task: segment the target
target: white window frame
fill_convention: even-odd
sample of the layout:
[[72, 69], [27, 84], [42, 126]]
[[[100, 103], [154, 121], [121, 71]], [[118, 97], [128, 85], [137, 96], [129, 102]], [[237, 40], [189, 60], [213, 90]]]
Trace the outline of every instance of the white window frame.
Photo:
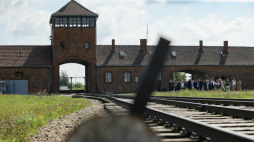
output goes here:
[[59, 27], [60, 23], [60, 18], [55, 18], [55, 27]]
[[77, 27], [81, 27], [81, 18], [77, 18]]
[[106, 83], [111, 83], [112, 81], [112, 73], [110, 72], [106, 72], [105, 75], [105, 79]]
[[85, 44], [85, 49], [88, 49], [86, 50], [90, 49], [90, 45], [87, 41]]
[[130, 82], [130, 72], [124, 72], [124, 82]]
[[138, 83], [139, 81], [139, 77], [137, 76], [135, 76], [135, 82]]
[[68, 21], [69, 19], [69, 27], [73, 27], [73, 18], [69, 18]]

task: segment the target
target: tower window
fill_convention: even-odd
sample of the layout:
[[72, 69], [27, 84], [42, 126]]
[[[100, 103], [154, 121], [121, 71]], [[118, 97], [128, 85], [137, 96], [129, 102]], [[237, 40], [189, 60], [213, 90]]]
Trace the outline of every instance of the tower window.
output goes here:
[[55, 27], [59, 27], [59, 18], [56, 18], [55, 21]]
[[60, 42], [60, 49], [63, 49], [64, 47], [64, 42]]
[[124, 82], [130, 82], [130, 72], [125, 72], [124, 75]]
[[89, 18], [86, 18], [87, 23], [86, 21], [86, 27], [89, 27]]
[[76, 27], [77, 26], [76, 19], [78, 18], [73, 18], [73, 27]]
[[67, 27], [68, 26], [67, 23], [67, 18], [63, 18], [63, 27]]
[[82, 18], [82, 27], [89, 27], [89, 18]]
[[89, 43], [85, 43], [85, 49], [90, 49], [90, 47]]
[[73, 18], [69, 18], [69, 27], [72, 27], [73, 25]]
[[90, 18], [90, 27], [94, 27], [94, 18]]
[[60, 23], [59, 21], [59, 27], [63, 27], [64, 26], [63, 23], [63, 18], [59, 18]]
[[77, 18], [77, 27], [81, 27], [81, 20], [80, 19], [82, 18]]
[[87, 18], [82, 18], [82, 27], [86, 27], [86, 25], [87, 21], [86, 23]]

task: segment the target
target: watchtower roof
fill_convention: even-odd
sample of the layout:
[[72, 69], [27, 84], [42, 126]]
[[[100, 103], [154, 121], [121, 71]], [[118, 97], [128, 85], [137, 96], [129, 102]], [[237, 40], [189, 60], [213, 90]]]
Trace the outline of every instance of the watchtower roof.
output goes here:
[[51, 24], [52, 22], [52, 17], [57, 16], [83, 16], [94, 17], [98, 17], [98, 14], [95, 13], [89, 10], [74, 0], [72, 0], [69, 2], [59, 10], [51, 15], [50, 22]]

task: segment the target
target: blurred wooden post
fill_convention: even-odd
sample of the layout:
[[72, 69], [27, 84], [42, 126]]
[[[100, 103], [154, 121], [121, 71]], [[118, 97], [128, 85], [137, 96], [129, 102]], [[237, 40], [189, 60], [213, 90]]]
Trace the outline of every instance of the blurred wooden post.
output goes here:
[[70, 77], [71, 79], [71, 84], [70, 91], [72, 91], [72, 78], [74, 77]]

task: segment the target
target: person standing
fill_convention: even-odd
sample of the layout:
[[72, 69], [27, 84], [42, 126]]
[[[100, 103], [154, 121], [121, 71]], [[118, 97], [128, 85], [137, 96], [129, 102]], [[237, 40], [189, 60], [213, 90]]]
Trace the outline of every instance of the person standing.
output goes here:
[[172, 80], [170, 80], [169, 85], [169, 91], [173, 91], [174, 89], [174, 84]]
[[184, 85], [184, 81], [182, 81], [181, 84], [181, 89], [184, 90], [185, 89]]
[[184, 86], [186, 90], [188, 87], [188, 82], [186, 81], [184, 81]]
[[203, 85], [204, 83], [204, 91], [207, 91], [207, 80], [205, 78]]
[[7, 90], [5, 84], [2, 88], [3, 95], [4, 94], [6, 94]]
[[232, 85], [233, 91], [235, 91], [236, 83], [235, 77], [232, 81]]
[[200, 86], [199, 85], [200, 80], [198, 78], [197, 83], [197, 89], [198, 91]]
[[175, 93], [177, 90], [177, 83], [179, 82], [175, 81], [174, 86]]
[[210, 79], [209, 86], [210, 91], [213, 90], [214, 86], [214, 83], [212, 79]]
[[194, 82], [194, 88], [197, 89], [197, 83], [195, 79]]
[[223, 88], [222, 87], [222, 82], [220, 78], [219, 80], [219, 89]]
[[181, 84], [180, 81], [177, 81], [177, 89], [179, 92], [181, 88]]
[[230, 90], [230, 83], [229, 79], [227, 79], [226, 84], [226, 91]]
[[200, 86], [199, 90], [202, 91], [203, 85], [204, 84], [202, 80], [203, 79], [200, 79], [199, 86]]
[[188, 82], [188, 87], [190, 91], [192, 89], [192, 85], [191, 78]]
[[225, 93], [226, 91], [226, 84], [224, 80], [222, 80], [221, 87], [222, 85], [222, 89]]
[[237, 83], [238, 91], [240, 90], [241, 92], [241, 84], [242, 84], [240, 79]]

